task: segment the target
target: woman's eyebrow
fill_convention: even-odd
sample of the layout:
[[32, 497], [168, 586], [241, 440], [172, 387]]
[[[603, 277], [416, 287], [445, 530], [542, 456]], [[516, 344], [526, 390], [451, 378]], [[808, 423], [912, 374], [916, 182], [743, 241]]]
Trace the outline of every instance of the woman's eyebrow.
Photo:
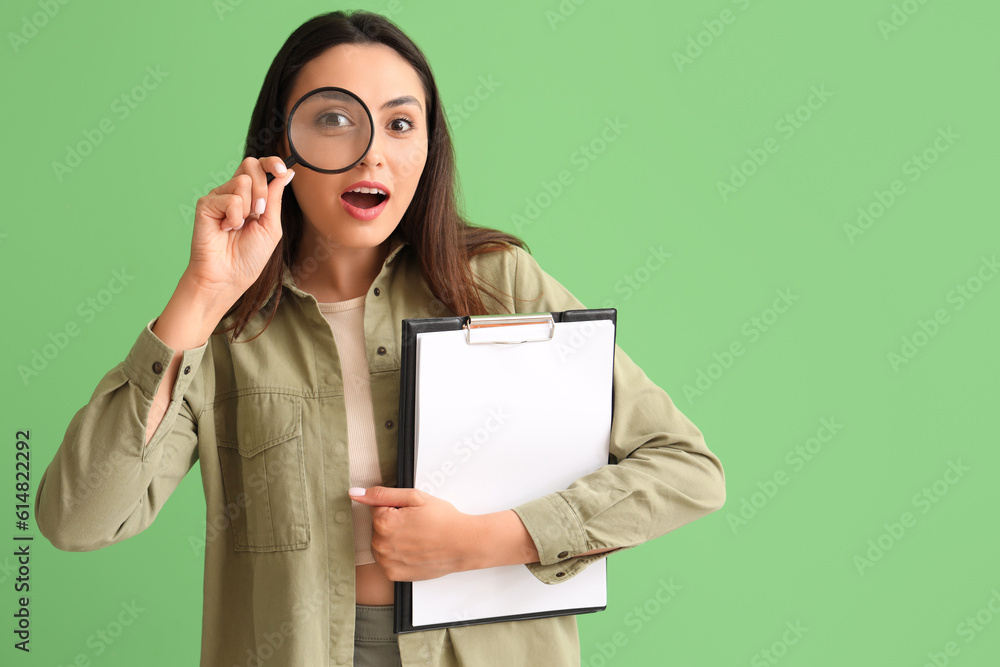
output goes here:
[[415, 97], [407, 95], [408, 96], [402, 96], [388, 101], [381, 106], [380, 110], [384, 110], [400, 106], [408, 105], [413, 105], [422, 111], [424, 111], [419, 101]]

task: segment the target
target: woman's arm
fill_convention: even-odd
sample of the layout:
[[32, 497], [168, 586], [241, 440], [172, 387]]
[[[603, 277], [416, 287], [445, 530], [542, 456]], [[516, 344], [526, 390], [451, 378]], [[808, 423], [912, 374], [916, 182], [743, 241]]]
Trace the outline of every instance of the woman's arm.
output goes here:
[[[567, 581], [591, 563], [612, 552], [642, 544], [721, 508], [726, 497], [724, 471], [718, 457], [707, 447], [701, 432], [676, 406], [664, 390], [649, 379], [638, 365], [616, 344], [614, 364], [614, 398], [610, 451], [616, 461], [574, 481], [569, 487], [512, 508], [532, 538], [539, 560], [525, 565], [541, 581], [552, 584]], [[525, 301], [517, 301], [518, 312], [542, 312], [586, 308], [577, 298], [538, 265], [535, 259], [523, 249], [515, 248], [514, 296]]]
[[196, 320], [203, 307], [181, 282], [162, 315], [145, 326], [124, 360], [102, 377], [88, 403], [74, 414], [60, 446], [40, 480], [35, 499], [35, 513], [40, 532], [57, 548], [68, 551], [91, 551], [123, 540], [148, 528], [166, 500], [197, 460], [197, 413], [185, 396], [200, 366], [208, 342], [192, 349], [174, 349], [154, 333], [154, 328], [175, 344], [192, 344], [213, 330]]
[[[518, 516], [512, 509], [504, 511], [475, 516], [477, 524], [476, 533], [481, 536], [477, 542], [481, 547], [473, 557], [470, 569], [476, 569], [506, 565], [539, 563], [539, 555], [531, 536]], [[613, 551], [614, 547], [600, 549], [595, 549], [579, 555], [586, 556]]]

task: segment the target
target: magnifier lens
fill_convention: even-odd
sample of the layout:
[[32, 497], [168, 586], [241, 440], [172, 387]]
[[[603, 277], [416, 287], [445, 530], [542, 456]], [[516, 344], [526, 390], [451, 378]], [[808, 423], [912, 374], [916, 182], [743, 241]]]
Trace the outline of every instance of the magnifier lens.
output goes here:
[[348, 93], [335, 90], [318, 90], [308, 95], [299, 102], [292, 116], [289, 134], [294, 150], [308, 166], [329, 171], [345, 170], [359, 161], [368, 149], [372, 136], [372, 129], [369, 115], [360, 101]]

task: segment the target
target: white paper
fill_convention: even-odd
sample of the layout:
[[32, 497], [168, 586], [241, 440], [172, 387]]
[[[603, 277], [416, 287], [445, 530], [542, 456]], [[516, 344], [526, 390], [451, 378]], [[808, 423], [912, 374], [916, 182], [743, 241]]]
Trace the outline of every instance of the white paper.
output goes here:
[[[607, 465], [611, 426], [614, 335], [614, 323], [603, 320], [556, 323], [552, 341], [532, 341], [516, 344], [467, 344], [463, 330], [417, 334], [414, 486], [452, 503], [460, 512], [482, 514], [509, 509], [572, 484], [576, 479]], [[606, 606], [606, 560], [599, 560], [568, 581], [552, 585], [542, 583], [522, 565], [473, 570], [413, 583], [413, 626], [575, 608]], [[498, 328], [494, 340], [547, 335], [548, 324]]]

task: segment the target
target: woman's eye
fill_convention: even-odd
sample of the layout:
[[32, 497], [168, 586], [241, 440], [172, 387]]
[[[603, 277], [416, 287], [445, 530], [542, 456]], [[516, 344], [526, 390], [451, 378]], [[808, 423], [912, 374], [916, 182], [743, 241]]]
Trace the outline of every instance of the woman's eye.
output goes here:
[[319, 121], [321, 125], [329, 127], [341, 127], [350, 123], [345, 116], [335, 113], [329, 113], [320, 117]]
[[394, 131], [401, 132], [406, 132], [412, 129], [412, 121], [406, 118], [401, 117], [391, 121], [390, 126]]

